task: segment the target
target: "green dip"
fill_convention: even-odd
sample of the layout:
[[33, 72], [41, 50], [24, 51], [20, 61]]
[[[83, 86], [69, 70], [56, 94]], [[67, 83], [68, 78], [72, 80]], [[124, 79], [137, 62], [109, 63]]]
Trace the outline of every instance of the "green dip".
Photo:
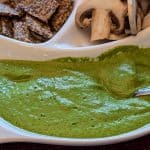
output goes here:
[[40, 62], [27, 61], [1, 60], [0, 63], [0, 116], [14, 125], [27, 130], [38, 133], [52, 136], [80, 138], [92, 138], [112, 136], [131, 131], [150, 123], [150, 96], [139, 97], [139, 98], [134, 97], [134, 93], [136, 90], [150, 86], [150, 49], [140, 49], [134, 46], [123, 46], [110, 51], [96, 58], [64, 58], [50, 61]]

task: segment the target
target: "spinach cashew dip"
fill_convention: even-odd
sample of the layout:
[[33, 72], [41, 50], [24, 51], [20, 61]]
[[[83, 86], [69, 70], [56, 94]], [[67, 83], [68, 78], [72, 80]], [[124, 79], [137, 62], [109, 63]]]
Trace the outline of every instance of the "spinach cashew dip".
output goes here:
[[91, 138], [106, 137], [120, 134], [132, 131], [145, 125], [150, 123], [150, 96], [135, 97], [134, 94], [137, 90], [150, 86], [150, 48], [144, 49], [133, 46], [123, 46], [114, 49], [96, 58], [65, 58], [41, 62], [28, 61], [2, 60], [0, 62], [0, 117], [4, 118], [7, 121], [18, 127], [29, 131], [52, 136], [79, 138]]

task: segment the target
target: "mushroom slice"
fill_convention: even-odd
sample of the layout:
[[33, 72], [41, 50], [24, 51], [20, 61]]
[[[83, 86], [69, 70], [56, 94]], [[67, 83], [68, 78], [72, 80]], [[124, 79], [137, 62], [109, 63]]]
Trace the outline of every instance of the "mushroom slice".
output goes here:
[[18, 12], [14, 9], [10, 7], [7, 5], [0, 3], [0, 15], [3, 16], [11, 16], [9, 17], [15, 16], [19, 16], [20, 15], [19, 12]]
[[48, 38], [47, 39], [52, 37], [53, 34], [52, 33], [50, 27], [46, 24], [42, 22], [41, 22], [35, 18], [31, 16], [27, 15], [26, 18], [26, 23], [29, 29], [34, 32], [44, 37], [44, 38]]
[[130, 26], [131, 34], [137, 34], [137, 4], [136, 0], [127, 0], [128, 2], [128, 12], [129, 22]]
[[137, 32], [140, 32], [142, 28], [142, 19], [140, 14], [137, 14]]
[[142, 29], [142, 23], [144, 16], [143, 12], [141, 8], [138, 8], [137, 13], [137, 32], [140, 32]]
[[59, 5], [59, 3], [55, 0], [34, 0], [32, 3], [27, 6], [24, 7], [25, 12], [26, 12], [32, 16], [33, 16], [44, 22], [48, 23], [48, 21], [55, 12]]
[[[113, 31], [119, 34], [124, 28], [124, 18], [127, 12], [127, 4], [124, 2], [120, 0], [113, 0], [113, 3], [108, 0], [91, 0], [89, 1], [85, 1], [78, 9], [76, 15], [76, 23], [79, 27], [84, 28], [89, 27], [92, 23], [92, 35], [91, 39], [94, 40], [103, 39], [108, 38], [108, 33], [110, 33], [111, 29], [111, 16], [108, 14], [111, 12], [116, 16], [118, 23], [117, 29], [116, 27]], [[93, 14], [88, 16], [90, 16], [91, 17], [87, 17], [91, 12]], [[106, 25], [106, 29], [105, 27]], [[99, 32], [96, 32], [97, 31]]]
[[140, 5], [142, 10], [144, 14], [145, 15], [146, 15], [150, 6], [150, 0], [138, 0], [139, 5]]
[[144, 29], [148, 27], [150, 27], [150, 13], [148, 13], [144, 18], [142, 26], [142, 29]]

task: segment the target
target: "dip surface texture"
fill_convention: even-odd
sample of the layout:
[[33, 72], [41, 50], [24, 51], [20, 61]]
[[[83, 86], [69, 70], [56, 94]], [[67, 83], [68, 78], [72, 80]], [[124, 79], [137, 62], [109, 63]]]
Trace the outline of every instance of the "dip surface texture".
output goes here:
[[38, 133], [52, 136], [81, 138], [86, 138], [105, 137], [128, 132], [150, 123], [150, 96], [147, 96], [136, 98], [133, 95], [136, 90], [150, 86], [150, 49], [142, 49], [132, 46], [126, 46], [122, 47], [119, 47], [96, 58], [64, 58], [50, 61], [40, 62], [25, 61], [3, 60], [0, 61], [0, 116], [14, 125], [27, 130]]

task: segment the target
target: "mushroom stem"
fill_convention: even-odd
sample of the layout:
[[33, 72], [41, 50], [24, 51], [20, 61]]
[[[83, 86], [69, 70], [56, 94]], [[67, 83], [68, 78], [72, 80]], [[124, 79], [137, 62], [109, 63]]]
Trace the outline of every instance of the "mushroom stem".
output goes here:
[[91, 41], [99, 40], [104, 39], [108, 39], [110, 33], [111, 23], [111, 19], [109, 15], [109, 11], [107, 10], [101, 9], [97, 9], [93, 11], [92, 18], [92, 32]]
[[128, 0], [128, 13], [129, 21], [131, 32], [131, 34], [137, 34], [137, 16], [136, 18], [137, 14], [137, 4], [136, 0]]

